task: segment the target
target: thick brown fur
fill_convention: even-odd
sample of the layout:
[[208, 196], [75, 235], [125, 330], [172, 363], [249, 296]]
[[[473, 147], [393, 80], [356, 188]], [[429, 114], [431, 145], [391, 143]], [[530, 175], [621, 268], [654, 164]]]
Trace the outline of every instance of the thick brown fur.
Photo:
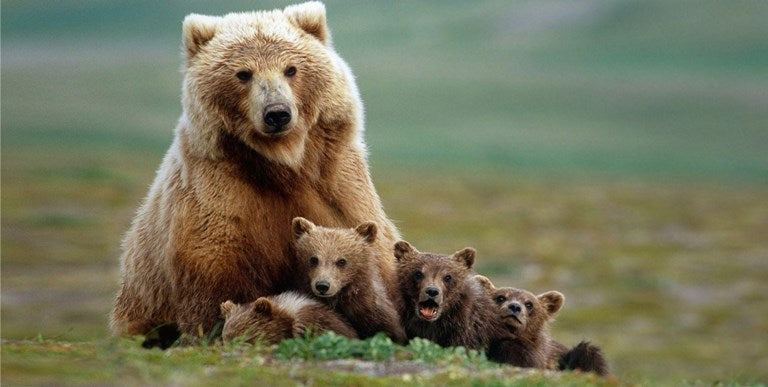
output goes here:
[[381, 331], [385, 332], [393, 341], [404, 344], [407, 340], [398, 315], [399, 293], [390, 294], [384, 285], [385, 281], [394, 282], [393, 278], [385, 278], [380, 274], [383, 270], [384, 260], [377, 258], [373, 244], [377, 237], [377, 224], [370, 222], [363, 223], [354, 228], [328, 228], [318, 226], [306, 219], [298, 217], [293, 220], [293, 226], [297, 256], [308, 273], [309, 278], [306, 289], [346, 318], [356, 330], [360, 338], [367, 338]]
[[332, 331], [350, 338], [359, 338], [354, 330], [344, 319], [322, 303], [303, 295], [291, 291], [274, 296], [262, 297], [252, 302], [245, 304], [237, 304], [230, 301], [226, 301], [220, 305], [220, 312], [225, 321], [221, 337], [225, 340], [240, 338], [248, 342], [253, 342], [257, 340], [272, 344], [277, 343], [286, 338], [303, 337], [307, 332], [320, 333], [327, 331]]
[[449, 256], [431, 253], [421, 253], [404, 241], [399, 241], [395, 246], [395, 256], [398, 261], [398, 280], [403, 300], [400, 312], [404, 328], [409, 339], [419, 337], [430, 340], [442, 346], [463, 346], [467, 348], [486, 351], [494, 339], [505, 334], [504, 328], [494, 311], [492, 303], [478, 283], [474, 279], [472, 269], [475, 257], [475, 249], [466, 248]]
[[[241, 303], [301, 286], [308, 280], [297, 272], [290, 229], [293, 217], [303, 216], [322, 226], [352, 227], [365, 221], [376, 221], [380, 232], [374, 247], [381, 276], [393, 279], [395, 267], [390, 250], [399, 232], [386, 217], [369, 175], [363, 133], [362, 105], [351, 72], [332, 46], [322, 3], [311, 2], [279, 10], [230, 14], [220, 17], [189, 15], [183, 23], [184, 63], [183, 112], [175, 132], [175, 138], [158, 171], [157, 175], [124, 240], [121, 261], [122, 281], [111, 316], [111, 330], [118, 335], [144, 334], [160, 324], [175, 324], [182, 333], [196, 334], [201, 326], [206, 333], [217, 323], [220, 302], [228, 300]], [[290, 110], [292, 118], [280, 134], [270, 133], [263, 117], [265, 106], [278, 102]], [[242, 71], [253, 73], [249, 80], [239, 78]]]
[[565, 298], [560, 292], [554, 291], [545, 292], [537, 296], [526, 290], [509, 287], [496, 288], [487, 277], [478, 275], [474, 278], [485, 290], [488, 298], [493, 301], [496, 318], [504, 323], [511, 336], [495, 341], [488, 352], [488, 359], [521, 367], [539, 368], [552, 370], [575, 369], [587, 372], [594, 372], [600, 375], [607, 375], [608, 368], [599, 348], [586, 343], [582, 343], [570, 350], [564, 345], [552, 338], [549, 332], [549, 323], [563, 306]]

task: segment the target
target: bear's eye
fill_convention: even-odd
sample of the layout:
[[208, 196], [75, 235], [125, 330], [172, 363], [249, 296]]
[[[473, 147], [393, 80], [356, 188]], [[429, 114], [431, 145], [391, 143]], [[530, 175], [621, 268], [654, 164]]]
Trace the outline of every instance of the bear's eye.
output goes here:
[[342, 267], [346, 266], [347, 262], [346, 259], [342, 258], [341, 258], [336, 261], [337, 266]]
[[506, 301], [508, 299], [505, 296], [501, 295], [500, 295], [496, 297], [495, 300], [498, 303], [502, 303]]
[[288, 77], [291, 77], [295, 75], [297, 71], [297, 70], [295, 66], [290, 66], [284, 71], [284, 75]]
[[444, 278], [444, 282], [449, 283], [452, 281], [452, 276], [450, 275], [446, 275]]
[[525, 303], [525, 307], [530, 310], [531, 308], [532, 310], [533, 306], [532, 301], [531, 303], [530, 301]]
[[421, 280], [423, 277], [423, 273], [419, 271], [418, 271], [413, 274], [413, 278], [416, 280]]
[[313, 267], [317, 266], [319, 262], [319, 259], [317, 257], [313, 256], [314, 257], [310, 257], [309, 262], [310, 266]]
[[236, 73], [236, 77], [242, 81], [249, 81], [252, 77], [253, 73], [249, 70], [243, 70]]

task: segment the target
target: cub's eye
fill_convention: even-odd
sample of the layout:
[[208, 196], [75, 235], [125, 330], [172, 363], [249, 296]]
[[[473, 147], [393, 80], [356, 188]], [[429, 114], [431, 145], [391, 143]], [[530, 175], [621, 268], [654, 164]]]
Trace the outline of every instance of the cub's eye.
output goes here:
[[336, 261], [337, 266], [342, 267], [346, 266], [347, 262], [346, 259], [342, 258], [341, 258]]
[[419, 271], [418, 271], [413, 274], [413, 278], [416, 280], [421, 280], [423, 277], [423, 273], [422, 273]]
[[449, 283], [452, 281], [452, 276], [450, 275], [446, 275], [444, 278], [444, 282]]
[[284, 71], [284, 75], [288, 77], [291, 77], [295, 75], [297, 71], [297, 70], [295, 66], [290, 66]]
[[500, 295], [496, 297], [495, 300], [498, 303], [502, 303], [506, 301], [508, 299], [505, 296], [501, 295]]
[[532, 302], [528, 301], [530, 302], [525, 302], [525, 307], [530, 310], [531, 308], [532, 310], [533, 306]]
[[252, 77], [253, 73], [249, 70], [244, 70], [236, 73], [236, 77], [242, 81], [249, 81]]
[[313, 267], [317, 266], [319, 262], [319, 259], [317, 257], [313, 256], [314, 257], [310, 257], [309, 262], [310, 266]]

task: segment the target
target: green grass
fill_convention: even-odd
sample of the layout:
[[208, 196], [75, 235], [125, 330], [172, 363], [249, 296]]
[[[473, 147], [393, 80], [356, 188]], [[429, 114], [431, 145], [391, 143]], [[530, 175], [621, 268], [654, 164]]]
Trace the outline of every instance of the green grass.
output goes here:
[[[535, 385], [557, 382], [572, 385], [609, 385], [614, 383], [592, 375], [525, 370], [495, 364], [459, 348], [442, 348], [426, 341], [417, 341], [406, 347], [397, 346], [385, 337], [375, 337], [364, 341], [350, 340], [330, 333], [315, 338], [286, 340], [278, 346], [215, 343], [207, 346], [176, 347], [165, 351], [141, 349], [138, 341], [127, 339], [81, 343], [39, 339], [34, 341], [5, 341], [2, 348], [3, 366], [3, 382], [11, 385], [48, 384], [110, 384], [119, 380], [121, 385], [153, 384], [216, 385], [252, 385], [259, 382], [281, 385], [311, 384], [324, 385], [391, 385], [396, 382], [420, 385], [481, 385], [516, 386]], [[328, 355], [329, 348], [335, 352]]]
[[[764, 156], [768, 137], [768, 40], [768, 6], [762, 2], [670, 1], [652, 0], [566, 3], [525, 1], [384, 3], [328, 3], [328, 16], [336, 48], [354, 69], [366, 106], [366, 131], [373, 177], [388, 213], [408, 240], [420, 249], [449, 253], [468, 245], [478, 248], [477, 269], [500, 285], [513, 285], [539, 292], [556, 288], [566, 294], [566, 304], [552, 328], [556, 338], [570, 345], [587, 338], [602, 346], [620, 381], [677, 384], [685, 381], [754, 383], [768, 381], [768, 355], [764, 349], [768, 310], [768, 157]], [[340, 375], [315, 360], [298, 363], [273, 359], [273, 349], [216, 347], [175, 349], [168, 352], [138, 350], [134, 341], [108, 340], [106, 317], [119, 280], [117, 261], [120, 241], [172, 137], [172, 131], [180, 112], [180, 23], [185, 14], [273, 7], [274, 3], [179, 1], [48, 2], [11, 0], [2, 2], [2, 203], [2, 381], [11, 384], [77, 383], [86, 384], [207, 383], [222, 378], [241, 384], [277, 375], [287, 384], [333, 382]], [[432, 378], [415, 372], [410, 382], [465, 382], [474, 369], [452, 364]], [[403, 375], [371, 378], [349, 366], [343, 374], [351, 383], [403, 383]], [[537, 374], [529, 383], [546, 384], [554, 376]], [[41, 334], [52, 340], [27, 341]]]

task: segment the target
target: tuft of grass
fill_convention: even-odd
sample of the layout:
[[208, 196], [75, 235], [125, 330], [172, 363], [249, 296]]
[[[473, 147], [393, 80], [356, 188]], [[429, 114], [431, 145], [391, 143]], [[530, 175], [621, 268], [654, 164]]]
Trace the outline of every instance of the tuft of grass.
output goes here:
[[492, 369], [498, 365], [488, 361], [483, 353], [475, 350], [468, 350], [463, 347], [452, 347], [444, 348], [428, 340], [417, 338], [411, 340], [407, 346], [399, 346], [383, 333], [379, 333], [374, 336], [364, 340], [350, 339], [332, 332], [326, 332], [317, 336], [310, 335], [303, 337], [283, 340], [277, 347], [274, 357], [284, 360], [296, 359], [309, 360], [332, 360], [354, 358], [376, 361], [395, 360], [404, 360], [427, 364], [439, 364], [443, 365], [452, 364], [480, 366]]

